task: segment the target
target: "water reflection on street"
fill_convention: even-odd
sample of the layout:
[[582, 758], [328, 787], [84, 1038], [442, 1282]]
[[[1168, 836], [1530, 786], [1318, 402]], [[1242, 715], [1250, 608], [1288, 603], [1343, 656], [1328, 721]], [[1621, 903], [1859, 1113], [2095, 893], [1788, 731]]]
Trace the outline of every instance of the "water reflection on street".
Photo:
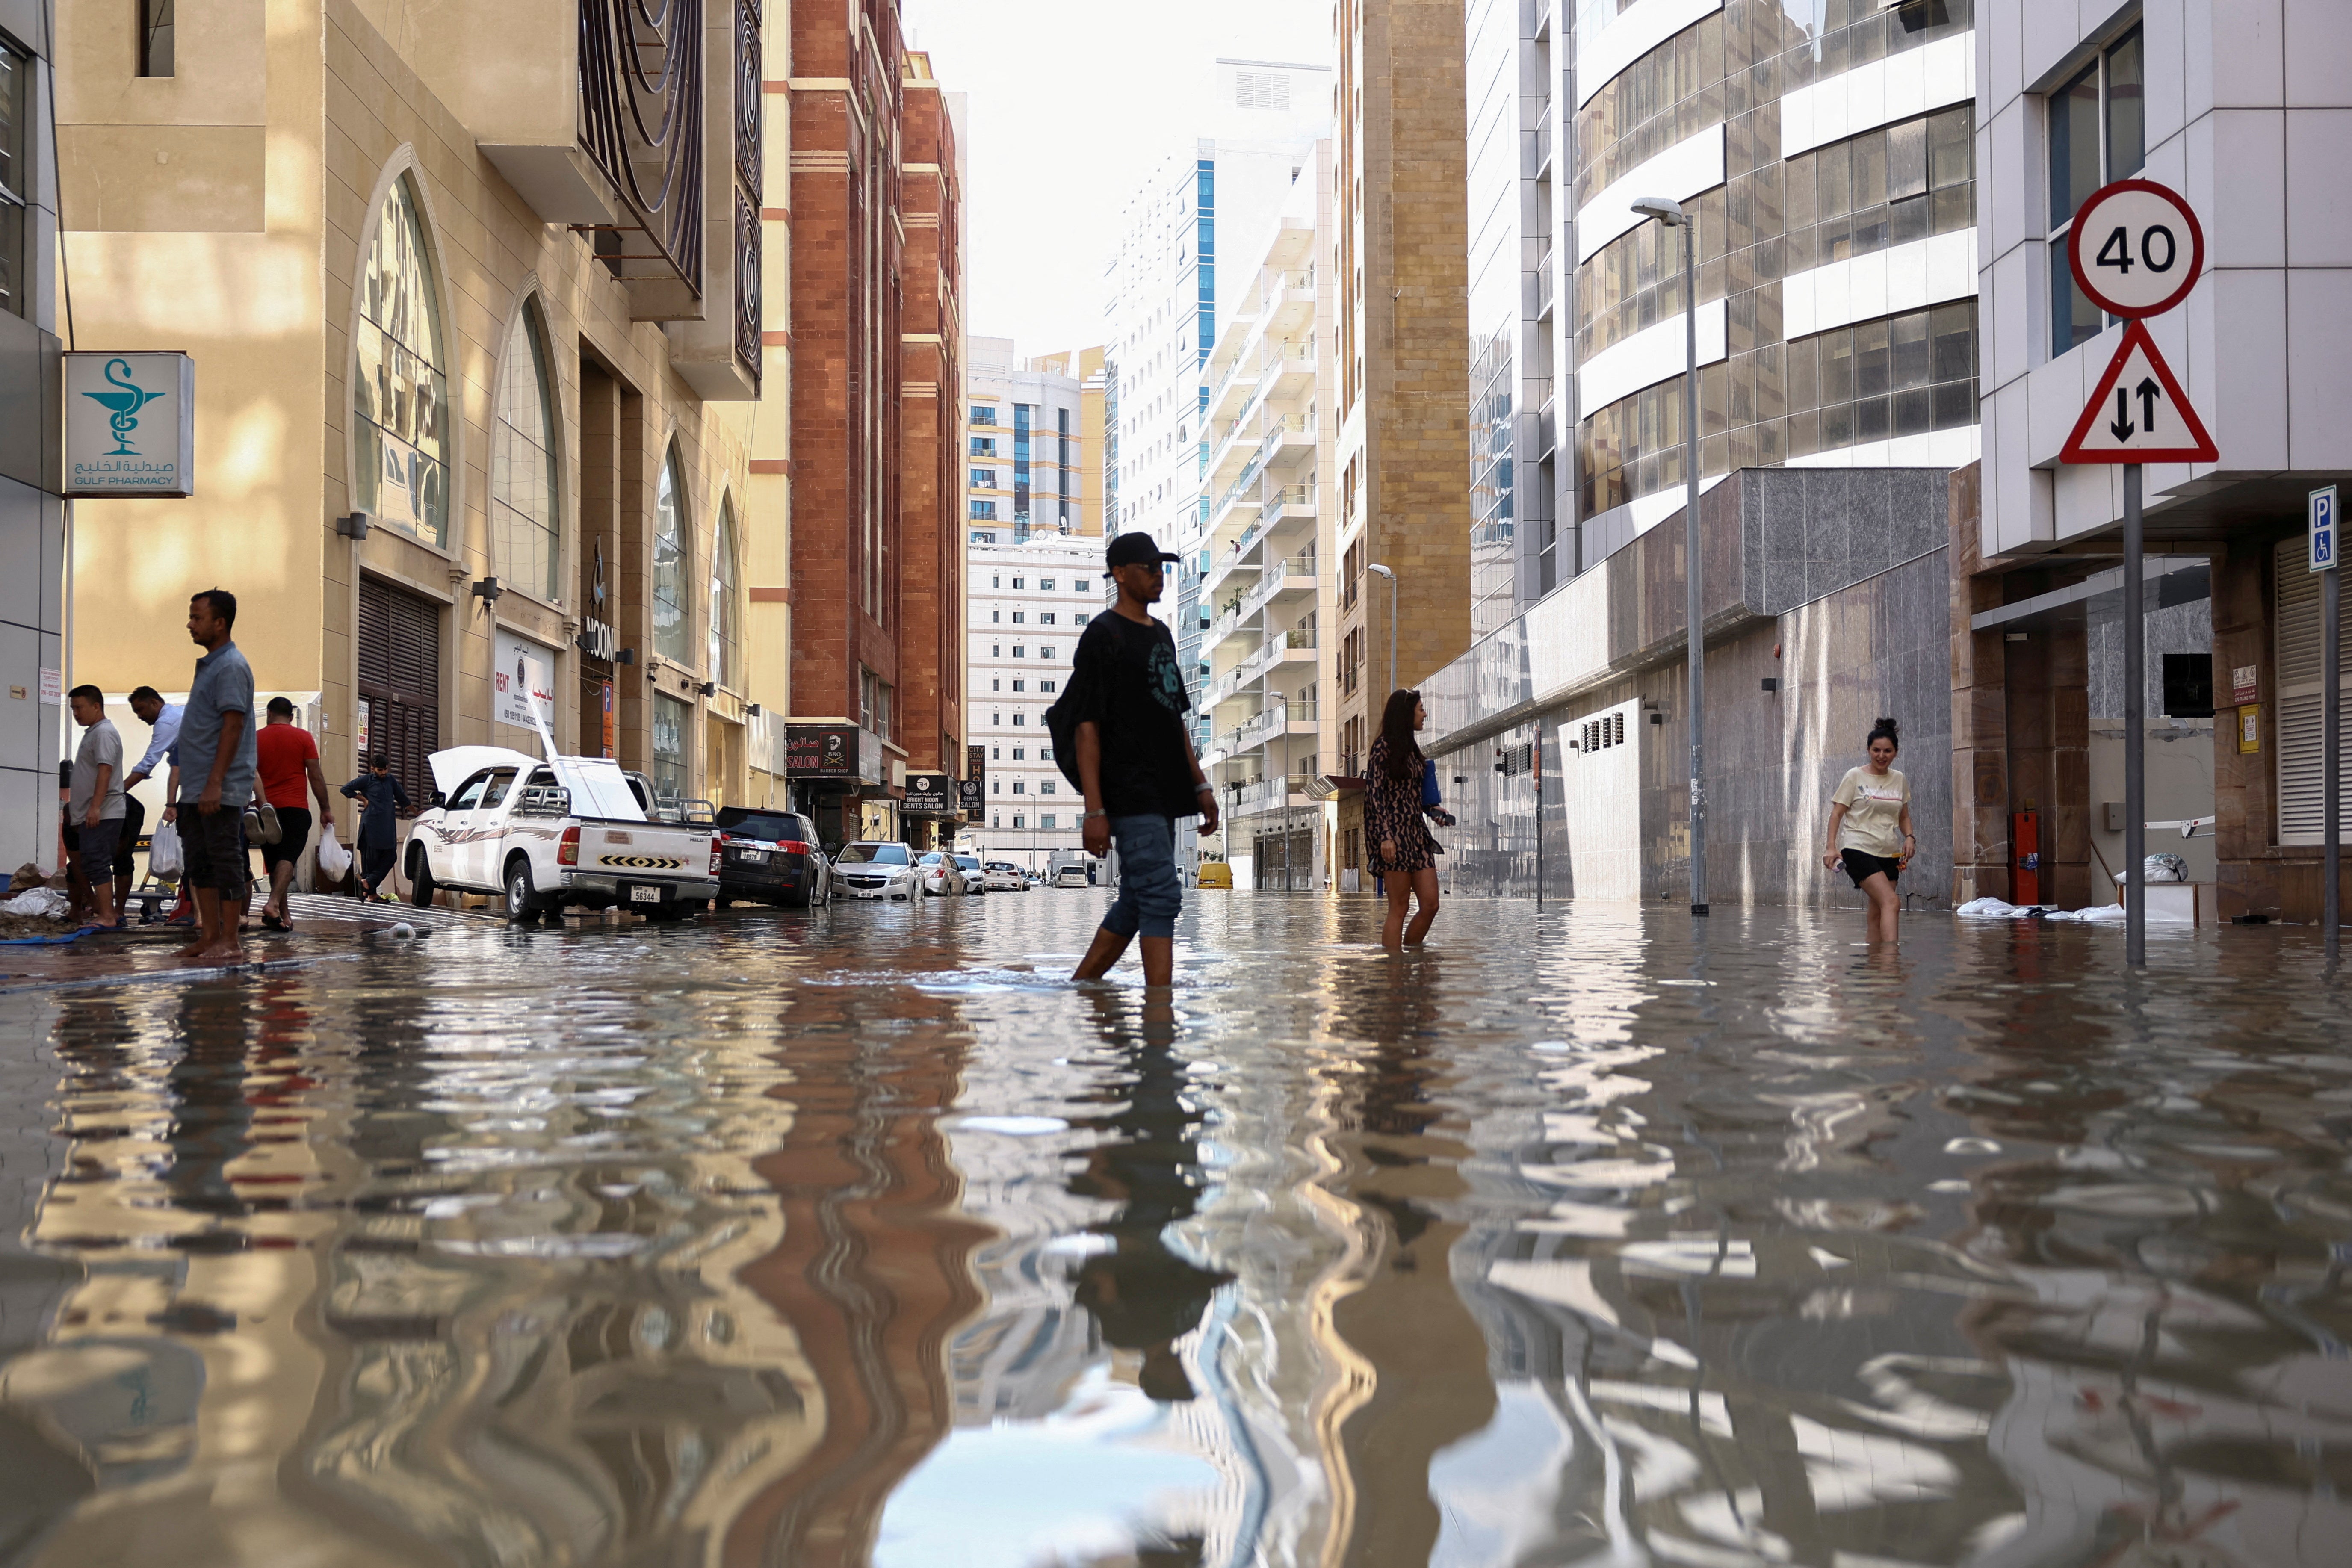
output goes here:
[[1377, 910], [1303, 895], [1196, 895], [1172, 999], [1062, 981], [1101, 909], [1100, 894], [1046, 891], [931, 904], [735, 915], [664, 931], [440, 933], [415, 946], [249, 980], [1, 994], [0, 1563], [53, 1564], [2340, 1564], [2352, 1536], [2352, 1026], [2307, 933], [2273, 929], [2155, 938], [2151, 977], [2118, 979], [2116, 931], [1914, 920], [1900, 957], [1858, 947], [1859, 917], [1721, 910], [1700, 939], [1671, 910], [1466, 901], [1447, 908], [1433, 951], [1393, 961], [1373, 950]]

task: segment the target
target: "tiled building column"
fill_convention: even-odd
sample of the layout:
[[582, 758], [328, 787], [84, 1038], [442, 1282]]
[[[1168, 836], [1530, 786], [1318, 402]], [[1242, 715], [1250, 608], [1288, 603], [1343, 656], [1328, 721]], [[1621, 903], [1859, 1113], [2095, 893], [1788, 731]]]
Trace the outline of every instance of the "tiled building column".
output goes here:
[[2001, 603], [2000, 579], [1981, 575], [1980, 529], [1981, 465], [1972, 464], [1952, 475], [1949, 558], [1952, 601], [1951, 657], [1953, 751], [1953, 879], [1951, 895], [1955, 907], [1979, 896], [2009, 900], [2011, 889], [2005, 640], [2001, 630], [1971, 631], [1972, 616]]

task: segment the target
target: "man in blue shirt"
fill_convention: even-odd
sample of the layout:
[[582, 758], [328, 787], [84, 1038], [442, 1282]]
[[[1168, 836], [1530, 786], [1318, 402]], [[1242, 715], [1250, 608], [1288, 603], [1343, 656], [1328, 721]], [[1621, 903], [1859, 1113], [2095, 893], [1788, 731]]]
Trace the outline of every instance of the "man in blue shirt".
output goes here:
[[250, 891], [251, 870], [242, 835], [242, 815], [253, 794], [257, 763], [252, 671], [230, 637], [237, 608], [234, 595], [215, 587], [192, 596], [187, 625], [193, 641], [208, 651], [196, 662], [178, 734], [179, 816], [188, 881], [197, 902], [200, 935], [182, 954], [217, 963], [239, 960], [238, 929]]
[[[136, 870], [133, 854], [136, 842], [145, 833], [145, 808], [134, 792], [137, 786], [167, 764], [176, 743], [184, 711], [184, 705], [168, 703], [154, 688], [143, 684], [131, 691], [127, 701], [138, 719], [151, 728], [151, 743], [123, 781], [126, 811], [115, 854], [114, 875], [117, 910], [127, 909]], [[173, 794], [167, 793], [163, 823], [174, 822]]]

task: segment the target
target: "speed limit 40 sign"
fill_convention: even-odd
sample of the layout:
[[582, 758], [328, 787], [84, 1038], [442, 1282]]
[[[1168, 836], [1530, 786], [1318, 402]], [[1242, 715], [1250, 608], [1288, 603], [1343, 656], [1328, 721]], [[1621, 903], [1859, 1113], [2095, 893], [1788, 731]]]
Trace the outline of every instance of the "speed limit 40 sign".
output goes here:
[[2078, 210], [2069, 239], [2071, 269], [2084, 295], [2112, 315], [2137, 320], [2166, 313], [2184, 300], [2200, 275], [2205, 258], [2205, 240], [2195, 215], [2179, 193], [2147, 180], [2127, 179], [2101, 187]]

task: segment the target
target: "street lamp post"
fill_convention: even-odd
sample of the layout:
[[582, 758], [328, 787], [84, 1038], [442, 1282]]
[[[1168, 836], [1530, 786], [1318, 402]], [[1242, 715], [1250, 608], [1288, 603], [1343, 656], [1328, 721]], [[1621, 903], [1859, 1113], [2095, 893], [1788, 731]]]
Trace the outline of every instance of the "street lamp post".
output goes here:
[[1397, 578], [1395, 573], [1388, 566], [1375, 563], [1369, 565], [1370, 571], [1387, 579], [1391, 585], [1391, 613], [1389, 618], [1390, 645], [1389, 686], [1391, 694], [1398, 689], [1396, 668], [1397, 626]]
[[1703, 609], [1700, 564], [1700, 465], [1696, 275], [1696, 236], [1694, 219], [1678, 202], [1660, 196], [1635, 200], [1631, 209], [1672, 229], [1683, 229], [1686, 335], [1685, 411], [1685, 571], [1689, 771], [1690, 906], [1693, 916], [1708, 915], [1706, 866], [1706, 814], [1703, 726]]

